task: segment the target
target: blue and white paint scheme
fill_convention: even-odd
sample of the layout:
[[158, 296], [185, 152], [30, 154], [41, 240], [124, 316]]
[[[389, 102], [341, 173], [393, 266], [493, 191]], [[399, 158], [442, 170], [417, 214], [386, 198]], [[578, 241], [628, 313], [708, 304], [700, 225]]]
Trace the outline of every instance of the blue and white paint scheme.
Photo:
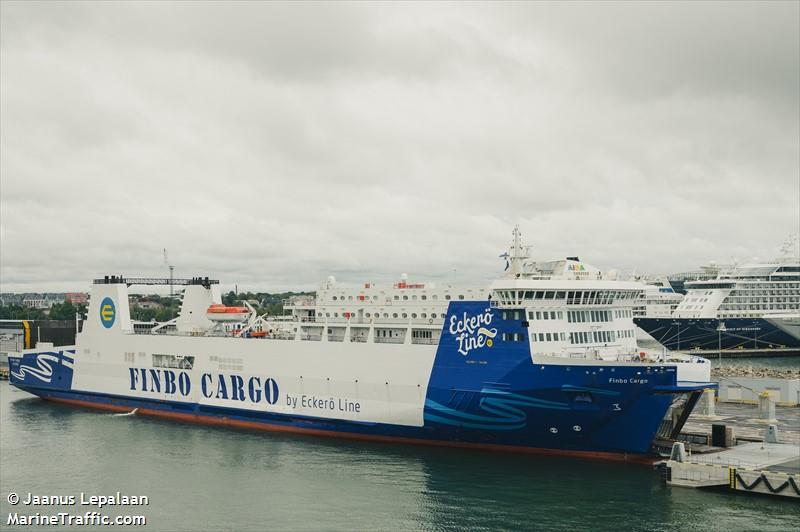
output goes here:
[[294, 320], [274, 320], [252, 314], [246, 322], [234, 325], [209, 321], [205, 309], [221, 302], [218, 283], [204, 278], [171, 281], [185, 286], [181, 312], [174, 321], [156, 325], [131, 322], [127, 286], [164, 281], [108, 277], [94, 282], [88, 318], [74, 348], [25, 352], [11, 358], [11, 384], [47, 399], [119, 410], [138, 408], [138, 412], [190, 420], [353, 437], [514, 450], [546, 450], [573, 453], [647, 454], [657, 433], [661, 433], [675, 394], [696, 396], [708, 386], [710, 365], [702, 359], [661, 353], [656, 359], [636, 349], [631, 309], [641, 289], [638, 284], [605, 279], [594, 269], [574, 258], [556, 263], [528, 264], [516, 230], [507, 276], [488, 287], [436, 287], [402, 281], [384, 290], [369, 283], [355, 289], [339, 289], [331, 279], [313, 302], [290, 302]]
[[10, 377], [18, 384], [31, 386], [39, 386], [43, 385], [59, 387], [70, 388], [72, 381], [74, 357], [75, 349], [59, 349], [56, 350], [27, 352], [18, 357], [9, 357], [9, 364]]

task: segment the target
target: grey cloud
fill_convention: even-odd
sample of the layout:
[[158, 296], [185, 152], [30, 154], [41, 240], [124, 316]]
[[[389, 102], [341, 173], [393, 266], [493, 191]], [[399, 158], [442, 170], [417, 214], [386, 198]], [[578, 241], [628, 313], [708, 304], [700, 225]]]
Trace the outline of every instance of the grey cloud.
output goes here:
[[670, 272], [737, 255], [772, 257], [787, 233], [800, 224], [800, 174], [798, 8], [794, 3], [662, 4], [412, 4], [2, 3], [0, 58], [0, 241], [2, 290], [75, 286], [103, 273], [163, 273], [161, 249], [166, 246], [181, 275], [212, 274], [241, 287], [268, 289], [311, 287], [330, 273], [354, 281], [392, 279], [404, 271], [418, 278], [477, 280], [487, 280], [503, 266], [496, 256], [509, 243], [511, 226], [518, 222], [540, 258], [577, 254], [601, 267]]

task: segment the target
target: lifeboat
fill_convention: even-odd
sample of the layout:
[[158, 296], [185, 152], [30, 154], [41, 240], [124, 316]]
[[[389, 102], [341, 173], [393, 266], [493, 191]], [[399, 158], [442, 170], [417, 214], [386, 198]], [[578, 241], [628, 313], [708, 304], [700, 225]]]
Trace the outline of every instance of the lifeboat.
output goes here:
[[234, 323], [246, 321], [252, 312], [246, 307], [228, 306], [221, 304], [213, 304], [207, 308], [207, 318], [212, 321], [217, 322], [227, 322]]

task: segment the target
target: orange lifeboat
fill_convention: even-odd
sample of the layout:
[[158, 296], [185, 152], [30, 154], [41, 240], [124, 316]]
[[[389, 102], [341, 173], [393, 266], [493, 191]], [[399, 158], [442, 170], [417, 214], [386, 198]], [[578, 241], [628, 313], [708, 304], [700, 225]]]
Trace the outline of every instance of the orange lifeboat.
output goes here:
[[229, 322], [233, 323], [245, 321], [249, 318], [251, 311], [246, 307], [228, 306], [221, 304], [213, 304], [207, 308], [207, 318], [212, 321], [219, 322]]

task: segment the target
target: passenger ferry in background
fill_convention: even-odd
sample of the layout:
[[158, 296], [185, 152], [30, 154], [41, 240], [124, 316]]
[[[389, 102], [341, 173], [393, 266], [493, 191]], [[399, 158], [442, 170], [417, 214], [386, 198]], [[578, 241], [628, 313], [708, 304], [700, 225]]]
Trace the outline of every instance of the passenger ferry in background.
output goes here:
[[[654, 440], [675, 438], [703, 390], [717, 385], [710, 382], [710, 364], [703, 358], [666, 352], [648, 353], [637, 348], [632, 312], [642, 289], [638, 283], [605, 278], [600, 271], [575, 257], [547, 262], [532, 262], [516, 227], [505, 274], [488, 286], [460, 286], [410, 282], [405, 275], [394, 285], [363, 284], [346, 288], [330, 277], [313, 298], [295, 298], [287, 303], [290, 319], [259, 316], [249, 307], [222, 307], [218, 281], [202, 278], [179, 280], [106, 277], [94, 280], [88, 318], [73, 347], [30, 349], [10, 356], [11, 384], [50, 401], [194, 422], [347, 438], [623, 459], [650, 459]], [[127, 289], [129, 285], [184, 285], [180, 315], [169, 323], [145, 324], [131, 321]]]
[[747, 264], [721, 271], [716, 278], [685, 282], [686, 294], [671, 316], [643, 316], [634, 318], [636, 324], [665, 347], [672, 350], [718, 350], [723, 349], [782, 350], [787, 351], [800, 350], [800, 258], [793, 254], [794, 246], [785, 244], [783, 257], [772, 262]]
[[[660, 276], [656, 277], [635, 278], [644, 286], [633, 308], [633, 316], [635, 320], [642, 317], [655, 318], [670, 318], [685, 296], [675, 291], [666, 277]], [[641, 328], [636, 326], [636, 337], [638, 341], [643, 342], [658, 343]]]

